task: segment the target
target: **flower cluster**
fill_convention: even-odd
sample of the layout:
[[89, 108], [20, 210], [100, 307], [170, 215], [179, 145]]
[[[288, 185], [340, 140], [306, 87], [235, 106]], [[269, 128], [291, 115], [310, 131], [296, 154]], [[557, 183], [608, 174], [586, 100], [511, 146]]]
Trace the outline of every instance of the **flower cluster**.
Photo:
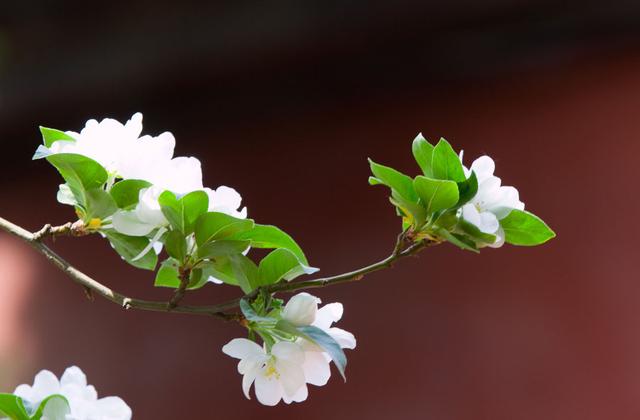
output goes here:
[[[14, 395], [22, 399], [22, 403], [28, 413], [35, 410], [44, 402], [42, 419], [55, 420], [129, 420], [132, 416], [132, 412], [128, 405], [120, 398], [114, 396], [99, 398], [94, 387], [87, 384], [87, 378], [80, 368], [73, 366], [67, 368], [59, 380], [52, 372], [45, 370], [38, 373], [35, 377], [33, 385], [21, 384], [14, 390]], [[54, 398], [59, 395], [65, 398]]]
[[449, 242], [463, 249], [478, 252], [480, 248], [487, 247], [499, 248], [505, 243], [530, 246], [542, 244], [555, 236], [552, 230], [538, 217], [524, 210], [524, 203], [520, 200], [518, 191], [515, 187], [501, 185], [501, 179], [494, 175], [495, 163], [489, 156], [481, 156], [468, 168], [462, 164], [462, 151], [459, 156], [444, 138], [433, 146], [421, 135], [417, 135], [412, 146], [413, 155], [423, 174], [412, 178], [392, 168], [370, 161], [373, 176], [368, 181], [373, 185], [385, 185], [391, 189], [390, 200], [403, 220], [403, 229], [408, 239], [415, 241], [427, 240], [432, 243]]
[[34, 157], [39, 158], [60, 154], [75, 154], [85, 156], [100, 164], [108, 173], [110, 185], [117, 180], [139, 180], [149, 184], [138, 190], [138, 203], [132, 210], [117, 210], [112, 216], [113, 229], [123, 234], [133, 236], [146, 236], [159, 229], [163, 231], [170, 224], [159, 207], [158, 198], [164, 192], [169, 190], [180, 197], [195, 191], [205, 191], [209, 200], [208, 210], [225, 213], [238, 218], [246, 218], [247, 214], [246, 208], [239, 209], [241, 205], [241, 197], [233, 188], [222, 186], [216, 189], [205, 188], [203, 184], [201, 164], [197, 158], [180, 156], [174, 158], [175, 139], [172, 133], [165, 132], [155, 137], [147, 135], [141, 136], [142, 128], [142, 113], [136, 113], [124, 124], [108, 117], [99, 122], [93, 119], [88, 121], [80, 133], [69, 131], [49, 145], [39, 146]]
[[[331, 374], [329, 365], [333, 360], [335, 364], [342, 363], [342, 349], [353, 349], [356, 345], [355, 337], [349, 332], [331, 325], [340, 320], [343, 313], [343, 306], [339, 303], [330, 303], [318, 309], [319, 299], [307, 293], [299, 293], [290, 299], [281, 311], [271, 314], [271, 318], [258, 319], [253, 327], [263, 338], [265, 343], [261, 346], [249, 339], [240, 338], [234, 339], [224, 346], [222, 351], [232, 357], [239, 359], [238, 372], [243, 375], [242, 386], [246, 398], [250, 398], [249, 392], [252, 384], [255, 384], [255, 394], [260, 403], [271, 406], [278, 404], [281, 400], [287, 403], [305, 401], [308, 395], [307, 384], [322, 386], [328, 382]], [[270, 321], [276, 321], [269, 328]], [[340, 367], [344, 369], [343, 363]]]

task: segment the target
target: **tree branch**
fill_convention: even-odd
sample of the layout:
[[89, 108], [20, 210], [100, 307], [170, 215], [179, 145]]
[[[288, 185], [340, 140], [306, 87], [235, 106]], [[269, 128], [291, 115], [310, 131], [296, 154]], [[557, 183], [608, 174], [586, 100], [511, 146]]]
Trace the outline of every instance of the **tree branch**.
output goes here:
[[425, 241], [414, 243], [405, 248], [408, 241], [407, 235], [402, 233], [398, 236], [393, 252], [385, 259], [357, 270], [333, 276], [304, 281], [279, 283], [261, 287], [242, 297], [221, 304], [205, 306], [184, 305], [178, 304], [182, 296], [176, 298], [176, 294], [170, 302], [145, 300], [128, 297], [113, 290], [80, 271], [71, 265], [42, 242], [42, 237], [69, 234], [74, 235], [71, 224], [67, 224], [60, 227], [52, 227], [48, 225], [36, 233], [32, 233], [0, 217], [0, 229], [5, 231], [26, 242], [75, 282], [82, 286], [89, 295], [97, 294], [117, 304], [125, 309], [136, 309], [149, 311], [182, 313], [214, 316], [226, 320], [242, 321], [243, 317], [239, 314], [226, 312], [238, 307], [241, 299], [253, 300], [260, 292], [273, 293], [282, 292], [289, 293], [300, 290], [315, 288], [361, 280], [367, 274], [383, 269], [392, 267], [397, 260], [414, 255], [427, 246], [437, 244], [437, 242]]

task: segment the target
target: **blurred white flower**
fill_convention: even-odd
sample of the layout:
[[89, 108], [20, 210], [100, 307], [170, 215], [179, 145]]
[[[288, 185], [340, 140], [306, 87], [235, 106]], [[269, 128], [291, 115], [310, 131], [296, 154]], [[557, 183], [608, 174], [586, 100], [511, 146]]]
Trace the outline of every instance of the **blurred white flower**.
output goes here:
[[302, 366], [306, 355], [297, 343], [282, 341], [274, 344], [269, 352], [251, 340], [240, 338], [232, 340], [222, 348], [223, 352], [232, 357], [239, 359], [238, 370], [243, 376], [242, 386], [245, 396], [250, 399], [249, 393], [251, 386], [255, 381], [255, 393], [259, 402], [265, 405], [274, 406], [282, 400], [286, 403], [306, 401], [308, 392]]
[[[498, 248], [504, 244], [505, 237], [504, 232], [498, 221], [508, 216], [513, 209], [524, 210], [524, 203], [519, 200], [519, 194], [517, 189], [511, 186], [501, 186], [501, 179], [494, 176], [495, 162], [488, 156], [481, 156], [473, 162], [470, 169], [464, 167], [465, 172], [468, 177], [471, 171], [475, 172], [478, 182], [478, 190], [476, 195], [460, 209], [460, 215], [463, 219], [477, 227], [481, 232], [497, 236], [496, 242], [487, 246]], [[462, 152], [460, 158], [462, 159]]]
[[236, 218], [245, 219], [247, 216], [247, 210], [244, 206], [240, 211], [239, 209], [241, 205], [242, 199], [241, 195], [234, 189], [226, 186], [221, 186], [214, 190], [207, 188], [204, 189], [209, 198], [209, 211], [224, 213]]
[[60, 380], [50, 371], [44, 370], [36, 375], [32, 386], [24, 384], [17, 387], [14, 394], [26, 401], [29, 406], [36, 407], [47, 397], [57, 394], [64, 396], [69, 403], [70, 412], [66, 414], [47, 413], [48, 415], [45, 420], [129, 420], [132, 416], [131, 410], [123, 400], [118, 397], [106, 397], [98, 399], [97, 393], [93, 385], [87, 385], [86, 375], [77, 367], [73, 366], [66, 369]]

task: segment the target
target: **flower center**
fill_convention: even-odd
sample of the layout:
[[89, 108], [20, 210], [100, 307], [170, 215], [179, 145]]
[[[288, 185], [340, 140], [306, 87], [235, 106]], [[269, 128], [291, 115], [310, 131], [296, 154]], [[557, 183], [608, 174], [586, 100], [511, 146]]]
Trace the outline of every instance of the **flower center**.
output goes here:
[[273, 359], [272, 359], [267, 362], [265, 373], [265, 375], [268, 379], [275, 376], [275, 379], [279, 379], [280, 375], [275, 366]]

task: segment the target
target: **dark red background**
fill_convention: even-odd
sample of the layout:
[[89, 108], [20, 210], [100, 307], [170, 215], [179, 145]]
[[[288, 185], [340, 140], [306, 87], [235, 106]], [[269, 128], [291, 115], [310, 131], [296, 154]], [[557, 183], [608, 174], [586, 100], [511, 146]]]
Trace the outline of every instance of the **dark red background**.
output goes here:
[[[486, 152], [497, 161], [497, 173], [507, 185], [517, 186], [528, 209], [545, 218], [559, 236], [542, 248], [506, 247], [474, 255], [445, 244], [356, 283], [316, 291], [325, 302], [342, 301], [347, 309], [340, 326], [357, 334], [358, 348], [349, 352], [348, 383], [335, 374], [325, 388], [312, 387], [306, 403], [268, 409], [243, 398], [235, 361], [221, 354], [222, 344], [244, 333], [240, 327], [204, 317], [125, 311], [103, 300], [87, 301], [81, 290], [27, 246], [0, 233], [0, 387], [7, 392], [45, 367], [59, 374], [71, 363], [81, 366], [102, 395], [119, 395], [131, 405], [136, 419], [194, 418], [479, 419], [637, 419], [640, 415], [640, 288], [637, 265], [639, 202], [635, 193], [640, 130], [640, 51], [637, 46], [640, 10], [633, 2], [583, 3], [560, 7], [550, 2], [473, 2], [444, 5], [427, 2], [355, 2], [209, 3], [187, 2], [164, 7], [145, 1], [106, 4], [92, 11], [71, 0], [54, 7], [45, 2], [9, 3], [0, 20], [0, 66], [1, 216], [34, 231], [44, 224], [71, 221], [73, 210], [54, 202], [58, 176], [44, 161], [29, 161], [39, 141], [38, 124], [77, 131], [88, 117], [125, 119], [142, 110], [147, 134], [170, 130], [176, 135], [179, 155], [195, 155], [202, 159], [207, 186], [231, 185], [241, 192], [252, 219], [281, 226], [300, 242], [312, 263], [328, 276], [379, 260], [389, 252], [399, 225], [383, 189], [367, 186], [367, 156], [412, 174], [418, 173], [410, 151], [411, 140], [420, 131], [433, 140], [443, 135], [470, 160]], [[58, 239], [52, 247], [78, 267], [117, 290], [139, 297], [166, 299], [170, 292], [152, 288], [153, 274], [125, 266], [103, 239]], [[192, 302], [211, 303], [237, 296], [236, 289], [212, 285], [187, 298]]]

